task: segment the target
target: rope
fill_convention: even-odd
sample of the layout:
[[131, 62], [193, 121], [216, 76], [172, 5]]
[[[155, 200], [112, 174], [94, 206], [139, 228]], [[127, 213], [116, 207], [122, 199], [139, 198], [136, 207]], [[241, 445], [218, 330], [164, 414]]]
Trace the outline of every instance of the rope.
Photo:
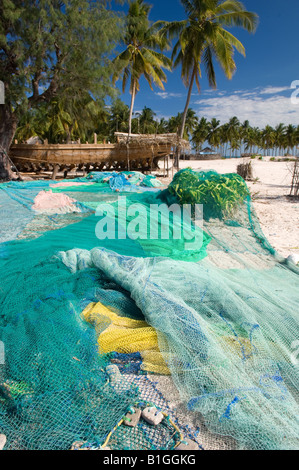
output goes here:
[[[173, 437], [176, 433], [178, 436], [178, 440], [173, 449], [169, 450], [173, 450], [180, 445], [183, 441], [183, 436], [180, 430], [176, 424], [170, 419], [169, 415], [163, 412], [162, 413], [164, 417], [174, 429], [174, 434], [170, 437]], [[123, 417], [116, 425], [108, 435], [105, 441], [102, 445], [101, 448], [104, 450], [107, 445], [108, 445], [111, 438], [113, 434], [124, 422], [125, 421], [125, 417]], [[154, 406], [150, 403], [146, 403], [147, 406]], [[138, 406], [139, 404], [137, 403], [133, 406]]]

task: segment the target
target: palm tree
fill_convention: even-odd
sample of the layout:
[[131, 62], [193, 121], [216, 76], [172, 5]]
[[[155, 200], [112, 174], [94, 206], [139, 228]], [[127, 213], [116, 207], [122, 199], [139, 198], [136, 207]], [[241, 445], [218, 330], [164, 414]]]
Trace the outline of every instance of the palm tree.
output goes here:
[[233, 150], [237, 150], [238, 149], [240, 145], [236, 148], [236, 143], [240, 141], [240, 124], [239, 119], [235, 116], [231, 118], [227, 124], [226, 133], [227, 131], [227, 140], [230, 145], [231, 153], [231, 157], [233, 153]]
[[296, 143], [296, 132], [297, 130], [295, 126], [290, 124], [291, 125], [288, 125], [285, 132], [286, 146], [288, 154], [290, 154], [291, 150], [294, 152], [294, 150]]
[[213, 147], [219, 148], [221, 142], [220, 129], [220, 121], [213, 117], [210, 123], [210, 130], [208, 136], [208, 140], [209, 144]]
[[178, 133], [181, 125], [181, 122], [182, 114], [179, 113], [177, 116], [173, 116], [169, 119], [168, 124], [168, 131], [171, 133]]
[[[40, 108], [31, 110], [23, 114], [19, 122], [16, 132], [15, 136], [18, 141], [23, 142], [27, 140], [32, 137], [37, 136], [41, 137], [41, 135], [45, 129], [45, 117], [43, 117], [43, 127], [40, 126], [41, 122], [41, 117]], [[44, 106], [43, 108], [45, 112], [46, 111]]]
[[184, 84], [189, 88], [179, 137], [183, 137], [186, 118], [189, 107], [194, 80], [200, 93], [201, 66], [204, 65], [210, 86], [216, 88], [216, 76], [214, 66], [214, 58], [219, 63], [227, 77], [231, 79], [236, 69], [236, 65], [233, 58], [234, 49], [245, 55], [244, 45], [233, 35], [225, 27], [241, 27], [250, 32], [255, 31], [258, 17], [255, 13], [248, 12], [240, 1], [236, 0], [181, 0], [188, 17], [187, 20], [165, 23], [160, 33], [170, 39], [178, 38], [173, 50], [172, 57], [175, 67], [181, 65], [182, 70], [181, 74]]
[[[296, 129], [295, 136], [295, 140], [297, 148], [296, 150], [296, 152], [298, 148], [299, 142], [299, 124]], [[297, 151], [296, 153], [298, 155]]]
[[140, 128], [141, 129], [143, 134], [148, 134], [155, 133], [157, 129], [158, 125], [158, 121], [157, 123], [154, 118], [157, 114], [150, 108], [145, 106], [142, 111], [141, 113], [136, 113], [138, 116]]
[[117, 98], [112, 104], [110, 111], [109, 126], [110, 138], [113, 142], [115, 138], [114, 135], [115, 132], [128, 132], [129, 108], [121, 99]]
[[[193, 109], [189, 108], [185, 119], [185, 124], [183, 138], [187, 140], [191, 137], [192, 134], [198, 123], [198, 118], [195, 111]], [[169, 126], [169, 132], [174, 133], [179, 133], [180, 130], [182, 125], [183, 114], [178, 112], [177, 116], [173, 117], [170, 118], [168, 128]]]
[[267, 125], [262, 132], [262, 136], [263, 146], [266, 152], [267, 155], [267, 153], [269, 154], [270, 149], [273, 148], [275, 141], [275, 133], [273, 128], [269, 125]]
[[[193, 131], [198, 123], [198, 118], [196, 113], [193, 109], [189, 108], [185, 119], [185, 131], [183, 137], [187, 140], [189, 139]], [[180, 125], [181, 127], [182, 123], [183, 115], [179, 112]]]
[[243, 141], [245, 148], [245, 150], [252, 154], [256, 149], [258, 152], [258, 148], [260, 143], [260, 132], [258, 128], [255, 128], [249, 127], [246, 132], [245, 136], [243, 137]]
[[223, 156], [227, 156], [228, 152], [228, 148], [229, 138], [228, 133], [229, 135], [228, 128], [228, 123], [224, 123], [219, 129], [220, 137], [220, 143], [222, 147], [222, 152]]
[[204, 143], [208, 138], [211, 126], [209, 122], [208, 122], [206, 118], [202, 117], [198, 124], [194, 130], [192, 137], [192, 141], [195, 147], [196, 151], [199, 151]]
[[251, 129], [250, 124], [248, 120], [245, 120], [242, 125], [241, 123], [240, 130], [240, 147], [242, 150], [242, 145], [244, 149], [245, 140]]
[[172, 61], [161, 52], [157, 52], [157, 49], [164, 50], [167, 46], [167, 41], [158, 34], [158, 30], [157, 23], [151, 25], [148, 17], [152, 7], [144, 2], [144, 0], [135, 0], [130, 2], [126, 23], [124, 38], [126, 49], [118, 55], [114, 61], [115, 70], [112, 79], [114, 84], [122, 75], [122, 87], [124, 92], [128, 81], [130, 78], [130, 86], [131, 102], [129, 116], [129, 136], [132, 131], [132, 118], [135, 98], [136, 94], [139, 90], [139, 82], [142, 74], [149, 84], [150, 88], [153, 89], [153, 83], [164, 90], [163, 82], [166, 82], [166, 76], [162, 68], [170, 70]]
[[17, 139], [26, 140], [30, 137], [36, 135], [43, 139], [47, 139], [51, 143], [60, 143], [64, 142], [68, 143], [74, 139], [88, 140], [96, 130], [99, 135], [102, 131], [106, 135], [108, 124], [108, 114], [105, 109], [103, 100], [94, 100], [88, 92], [83, 90], [74, 95], [66, 88], [62, 97], [58, 98], [53, 98], [49, 103], [41, 103], [38, 108], [29, 110], [21, 119], [16, 134]]
[[283, 150], [285, 139], [285, 132], [286, 128], [284, 124], [282, 122], [275, 127], [274, 131], [275, 145], [277, 149], [277, 153], [279, 154], [281, 150], [282, 148]]
[[168, 133], [169, 131], [169, 125], [168, 121], [164, 118], [162, 117], [159, 122], [157, 130], [157, 133], [160, 134]]

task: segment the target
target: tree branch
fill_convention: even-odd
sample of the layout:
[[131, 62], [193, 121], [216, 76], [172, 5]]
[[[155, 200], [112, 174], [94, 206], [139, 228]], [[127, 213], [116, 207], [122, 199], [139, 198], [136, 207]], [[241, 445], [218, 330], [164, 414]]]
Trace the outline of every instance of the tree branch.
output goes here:
[[56, 94], [59, 87], [59, 82], [58, 78], [60, 69], [63, 62], [67, 58], [67, 53], [63, 55], [57, 43], [55, 43], [54, 46], [55, 47], [56, 61], [53, 72], [53, 76], [51, 80], [47, 89], [43, 93], [39, 94], [39, 82], [42, 77], [42, 68], [36, 72], [34, 77], [32, 81], [33, 92], [32, 96], [28, 98], [29, 104], [29, 108], [34, 104], [42, 102], [47, 102], [51, 100]]

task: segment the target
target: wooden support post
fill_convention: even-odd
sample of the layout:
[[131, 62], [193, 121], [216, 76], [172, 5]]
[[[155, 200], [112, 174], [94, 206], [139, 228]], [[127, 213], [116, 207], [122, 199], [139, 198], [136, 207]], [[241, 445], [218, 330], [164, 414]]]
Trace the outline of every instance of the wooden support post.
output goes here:
[[89, 173], [90, 169], [90, 166], [92, 165], [88, 164], [85, 166], [85, 175], [84, 176]]
[[127, 146], [127, 171], [130, 171], [130, 158], [129, 145], [127, 144], [126, 148]]
[[295, 197], [299, 197], [299, 160], [298, 160], [295, 162], [293, 175], [292, 179], [291, 190], [290, 195]]
[[94, 133], [94, 144], [97, 144], [98, 143], [97, 139], [97, 135], [98, 134]]
[[152, 174], [153, 166], [154, 152], [154, 148], [153, 144], [151, 148], [152, 152], [151, 161], [150, 170], [150, 174]]
[[53, 170], [52, 176], [52, 180], [55, 180], [57, 175], [59, 171], [60, 166], [59, 164], [55, 164]]

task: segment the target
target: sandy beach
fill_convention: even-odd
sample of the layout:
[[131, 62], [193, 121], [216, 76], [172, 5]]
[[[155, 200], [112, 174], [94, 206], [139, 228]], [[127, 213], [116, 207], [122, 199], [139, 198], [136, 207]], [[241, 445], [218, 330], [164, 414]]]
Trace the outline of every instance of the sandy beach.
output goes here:
[[[264, 160], [252, 160], [254, 182], [247, 182], [250, 189], [256, 211], [263, 231], [266, 237], [274, 248], [282, 255], [287, 257], [291, 254], [299, 254], [299, 201], [288, 197], [291, 186], [294, 162], [277, 162], [270, 161], [270, 157], [264, 157]], [[241, 159], [234, 159], [222, 160], [203, 160], [180, 161], [180, 169], [191, 167], [195, 170], [214, 170], [220, 173], [235, 173]], [[172, 172], [170, 172], [169, 178], [160, 180], [165, 184], [169, 184], [172, 179]]]

